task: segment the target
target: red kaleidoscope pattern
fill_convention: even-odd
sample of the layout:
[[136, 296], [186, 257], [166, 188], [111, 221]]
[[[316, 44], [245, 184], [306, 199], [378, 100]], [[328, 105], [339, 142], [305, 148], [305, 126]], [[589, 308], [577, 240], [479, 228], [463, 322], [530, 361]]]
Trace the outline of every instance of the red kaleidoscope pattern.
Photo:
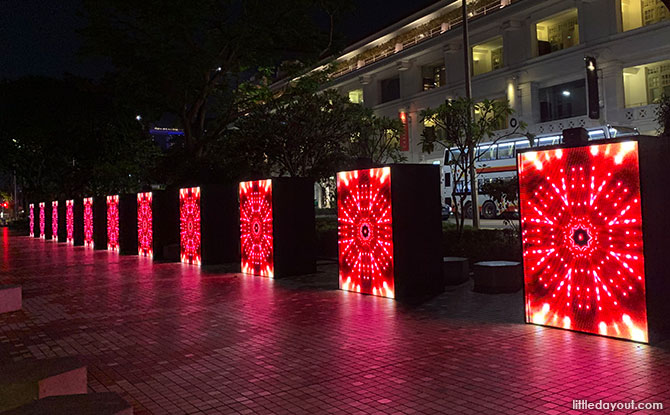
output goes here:
[[638, 150], [637, 142], [630, 141], [618, 143], [599, 144], [583, 147], [519, 153], [518, 162], [525, 288], [526, 321], [533, 323], [643, 342], [648, 342]]
[[69, 245], [74, 243], [74, 200], [66, 200], [66, 241]]
[[271, 278], [274, 278], [274, 251], [273, 228], [272, 180], [261, 180], [259, 181], [241, 182], [239, 186], [240, 218], [241, 250], [241, 269], [243, 273]]
[[200, 187], [186, 188], [180, 189], [180, 224], [181, 246], [181, 263], [201, 265], [201, 229], [200, 206]]
[[112, 195], [107, 197], [107, 250], [119, 251], [119, 195]]
[[394, 271], [391, 184], [391, 169], [386, 167], [376, 169], [340, 172], [337, 177], [338, 213], [339, 281], [339, 289], [386, 297], [394, 298]]
[[145, 193], [138, 193], [137, 197], [138, 231], [138, 255], [142, 256], [153, 257], [153, 228], [152, 205], [153, 194], [150, 191]]
[[43, 203], [39, 203], [39, 222], [40, 238], [45, 239], [46, 235], [45, 233], [46, 229], [46, 225], [45, 220], [46, 216], [45, 207], [45, 203], [41, 202]]
[[58, 201], [52, 201], [52, 240], [54, 241], [58, 241]]
[[84, 213], [83, 217], [84, 221], [84, 245], [87, 247], [94, 247], [93, 232], [93, 197], [83, 198]]
[[34, 211], [34, 204], [29, 204], [29, 235], [30, 237], [34, 237], [34, 218], [35, 220]]

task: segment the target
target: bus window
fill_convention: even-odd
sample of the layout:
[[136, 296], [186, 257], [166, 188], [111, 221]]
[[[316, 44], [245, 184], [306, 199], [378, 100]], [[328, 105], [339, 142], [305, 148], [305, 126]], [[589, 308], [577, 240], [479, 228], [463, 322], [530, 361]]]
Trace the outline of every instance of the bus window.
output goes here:
[[514, 145], [513, 141], [508, 143], [502, 143], [498, 145], [498, 159], [504, 159], [513, 158], [514, 156]]
[[537, 142], [537, 146], [546, 146], [560, 144], [560, 136], [554, 136], [550, 137], [547, 137], [538, 139]]
[[461, 154], [460, 150], [451, 148], [445, 151], [445, 165], [451, 164], [455, 164], [459, 159]]
[[609, 129], [609, 133], [611, 138], [630, 136], [639, 135], [639, 132], [634, 128], [616, 126], [618, 127], [610, 127]]
[[476, 153], [478, 162], [479, 161], [483, 161], [494, 160], [496, 159], [496, 153], [497, 147], [496, 145], [493, 145], [489, 146], [482, 146], [477, 148], [477, 153]]
[[522, 141], [517, 141], [513, 144], [515, 144], [515, 150], [519, 151], [517, 150], [528, 148], [530, 147], [530, 144], [528, 140], [520, 140]]
[[470, 191], [470, 186], [465, 184], [463, 180], [462, 180], [455, 182], [455, 193], [458, 194], [469, 193]]
[[445, 187], [451, 187], [451, 175], [449, 172], [445, 172], [444, 175], [444, 183]]
[[589, 138], [589, 140], [598, 140], [606, 138], [605, 130], [601, 128], [594, 130], [588, 132]]

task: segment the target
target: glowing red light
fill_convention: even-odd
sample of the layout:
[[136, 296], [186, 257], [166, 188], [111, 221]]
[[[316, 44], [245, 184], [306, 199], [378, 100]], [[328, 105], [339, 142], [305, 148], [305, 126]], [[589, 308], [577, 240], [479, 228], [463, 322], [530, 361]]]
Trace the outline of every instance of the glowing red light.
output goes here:
[[145, 193], [138, 193], [137, 198], [138, 228], [138, 255], [143, 256], [153, 257], [153, 221], [152, 206], [153, 196], [151, 192], [147, 192]]
[[390, 167], [355, 171], [337, 173], [338, 212], [339, 279], [339, 289], [394, 298], [394, 273], [391, 183]]
[[29, 236], [34, 237], [34, 218], [35, 220], [34, 213], [34, 204], [29, 204]]
[[66, 200], [66, 241], [69, 245], [74, 243], [74, 200]]
[[112, 195], [107, 197], [107, 250], [119, 251], [119, 195]]
[[93, 197], [83, 198], [84, 213], [83, 217], [84, 221], [84, 245], [87, 247], [94, 247], [93, 232]]
[[240, 216], [241, 251], [241, 268], [243, 273], [274, 278], [273, 214], [272, 203], [272, 180], [262, 180], [260, 181], [241, 182], [239, 186]]
[[54, 241], [58, 241], [58, 201], [52, 201], [52, 240]]
[[639, 167], [637, 142], [624, 142], [563, 149], [526, 152], [519, 155], [519, 176], [527, 322], [644, 342], [648, 341], [647, 326]]
[[40, 238], [45, 239], [46, 235], [45, 233], [46, 229], [45, 218], [46, 220], [45, 203], [41, 202], [43, 203], [39, 203], [39, 224]]
[[180, 189], [180, 224], [181, 246], [181, 263], [201, 265], [201, 232], [200, 209], [200, 187], [186, 188]]

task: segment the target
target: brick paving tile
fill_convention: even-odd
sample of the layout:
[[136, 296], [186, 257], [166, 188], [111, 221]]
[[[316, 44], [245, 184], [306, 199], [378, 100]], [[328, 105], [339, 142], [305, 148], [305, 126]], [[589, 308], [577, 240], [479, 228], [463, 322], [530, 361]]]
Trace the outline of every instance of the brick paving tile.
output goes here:
[[[572, 410], [572, 399], [660, 402], [670, 409], [670, 343], [651, 346], [523, 324], [522, 294], [487, 295], [472, 293], [470, 284], [449, 288], [444, 294], [417, 306], [337, 290], [337, 266], [332, 260], [319, 263], [318, 274], [277, 280], [241, 275], [229, 266], [199, 268], [59, 244], [10, 235], [6, 228], [0, 230], [0, 282], [23, 285], [23, 311], [0, 315], [0, 363], [60, 356], [79, 356], [88, 366], [90, 392], [117, 391], [133, 405], [136, 414], [439, 414], [573, 414], [598, 412]], [[630, 410], [615, 413], [654, 413]]]

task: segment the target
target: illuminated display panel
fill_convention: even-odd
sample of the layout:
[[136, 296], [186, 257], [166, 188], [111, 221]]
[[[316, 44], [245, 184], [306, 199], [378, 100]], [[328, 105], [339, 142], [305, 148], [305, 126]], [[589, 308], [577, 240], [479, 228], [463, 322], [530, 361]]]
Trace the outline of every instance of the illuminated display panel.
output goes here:
[[201, 265], [201, 227], [200, 204], [200, 187], [186, 188], [180, 189], [180, 230], [181, 252], [181, 262], [189, 264]]
[[119, 195], [112, 195], [107, 197], [107, 250], [119, 251]]
[[35, 220], [34, 211], [34, 204], [29, 204], [29, 236], [34, 237], [34, 222], [35, 224], [34, 218]]
[[46, 235], [45, 233], [46, 229], [46, 225], [45, 221], [46, 217], [45, 207], [45, 203], [41, 202], [43, 203], [39, 203], [39, 226], [40, 238], [45, 239]]
[[94, 247], [93, 232], [93, 197], [83, 198], [84, 215], [83, 213], [84, 229], [84, 245], [87, 247]]
[[69, 244], [74, 244], [74, 200], [66, 200], [66, 242]]
[[239, 186], [240, 218], [241, 266], [242, 273], [273, 278], [274, 274], [273, 216], [272, 195], [272, 180], [261, 180], [259, 181], [241, 182]]
[[391, 169], [387, 167], [375, 169], [343, 172], [338, 173], [337, 180], [338, 210], [339, 284], [340, 289], [385, 297], [394, 298], [394, 272], [391, 185]]
[[51, 222], [52, 228], [52, 240], [54, 241], [58, 241], [58, 201], [52, 201], [52, 224]]
[[153, 214], [152, 209], [153, 195], [150, 191], [145, 193], [138, 193], [137, 198], [138, 231], [138, 255], [142, 256], [153, 257]]
[[526, 322], [644, 342], [648, 341], [638, 152], [638, 142], [624, 142], [573, 148], [519, 153], [518, 161], [525, 288]]

